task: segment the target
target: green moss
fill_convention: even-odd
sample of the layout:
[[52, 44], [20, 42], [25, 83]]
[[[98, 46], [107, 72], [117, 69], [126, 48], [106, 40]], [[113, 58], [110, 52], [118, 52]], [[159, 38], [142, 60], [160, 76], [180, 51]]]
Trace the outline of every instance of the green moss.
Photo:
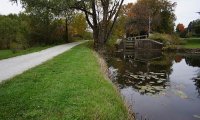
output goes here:
[[109, 81], [105, 79], [100, 70], [100, 66], [97, 61], [97, 58], [93, 54], [92, 50], [87, 47], [85, 43], [82, 45], [78, 46], [69, 51], [64, 53], [47, 62], [20, 75], [0, 85], [0, 119], [32, 119], [43, 120], [48, 119], [52, 120], [56, 119], [60, 120], [64, 119], [69, 120], [83, 120], [81, 119], [90, 120], [103, 119], [110, 120], [127, 120], [128, 114], [126, 107], [125, 107], [121, 98], [118, 93], [113, 86]]

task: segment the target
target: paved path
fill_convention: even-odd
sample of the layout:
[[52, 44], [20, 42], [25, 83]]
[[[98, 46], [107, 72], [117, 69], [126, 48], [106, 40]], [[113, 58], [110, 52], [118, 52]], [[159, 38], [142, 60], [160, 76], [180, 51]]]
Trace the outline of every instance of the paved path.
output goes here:
[[84, 43], [82, 42], [73, 42], [75, 43], [63, 44], [65, 45], [60, 45], [50, 48], [37, 52], [25, 55], [15, 57], [7, 59], [1, 60], [0, 61], [0, 83], [4, 80], [6, 80], [20, 74], [29, 69], [41, 64], [46, 61], [53, 58], [54, 57], [66, 51], [79, 44]]

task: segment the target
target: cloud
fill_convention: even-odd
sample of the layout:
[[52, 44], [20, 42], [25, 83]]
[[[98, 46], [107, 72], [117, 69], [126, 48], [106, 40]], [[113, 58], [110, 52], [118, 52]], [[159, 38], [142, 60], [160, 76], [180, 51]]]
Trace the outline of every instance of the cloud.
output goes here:
[[10, 2], [9, 0], [1, 0], [0, 9], [0, 14], [5, 15], [9, 15], [7, 14], [13, 13], [18, 14], [21, 10], [22, 12], [22, 8], [21, 4], [17, 4], [19, 5]]
[[[200, 12], [200, 6], [199, 8], [200, 3], [200, 0], [171, 0], [169, 1], [176, 2], [177, 2], [177, 5], [175, 13], [177, 17], [176, 24], [181, 23], [182, 23], [186, 26], [192, 21], [196, 19], [200, 18], [200, 15], [195, 12]], [[17, 4], [13, 4], [7, 0], [1, 0], [0, 9], [0, 14], [6, 15], [12, 13], [16, 13], [16, 14], [20, 12], [21, 10], [22, 12], [22, 7], [19, 3], [17, 6]], [[138, 1], [136, 0], [125, 0], [124, 3], [126, 4], [131, 2], [134, 3]]]
[[[195, 12], [200, 12], [200, 6], [199, 8], [200, 2], [200, 0], [169, 0], [172, 2], [177, 2], [177, 6], [175, 12], [177, 20], [176, 19], [176, 24], [181, 23], [182, 23], [186, 26], [192, 21], [197, 19], [200, 18], [200, 15]], [[124, 1], [126, 5], [128, 3], [131, 2], [135, 3], [138, 0], [126, 0]]]

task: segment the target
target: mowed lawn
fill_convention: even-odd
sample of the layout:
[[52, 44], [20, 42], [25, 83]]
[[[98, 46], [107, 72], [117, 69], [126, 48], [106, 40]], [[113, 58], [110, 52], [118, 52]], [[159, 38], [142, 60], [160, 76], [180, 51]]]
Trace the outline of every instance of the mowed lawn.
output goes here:
[[21, 120], [21, 119], [52, 120], [108, 120], [127, 120], [128, 116], [127, 110], [119, 94], [113, 86], [112, 83], [104, 78], [100, 70], [100, 66], [97, 61], [97, 59], [94, 55], [91, 49], [87, 48], [87, 43], [74, 47], [73, 49], [58, 56], [53, 59], [14, 78], [1, 84], [0, 87], [0, 120], [14, 119]]
[[195, 38], [196, 39], [190, 38], [186, 39], [184, 40], [186, 40], [186, 44], [183, 46], [186, 48], [200, 48], [200, 37], [199, 39]]
[[53, 47], [51, 46], [40, 46], [36, 47], [33, 47], [23, 50], [16, 51], [15, 53], [11, 50], [0, 50], [0, 60], [3, 59], [4, 59], [17, 56], [26, 54], [39, 51], [45, 49], [50, 48], [48, 47]]

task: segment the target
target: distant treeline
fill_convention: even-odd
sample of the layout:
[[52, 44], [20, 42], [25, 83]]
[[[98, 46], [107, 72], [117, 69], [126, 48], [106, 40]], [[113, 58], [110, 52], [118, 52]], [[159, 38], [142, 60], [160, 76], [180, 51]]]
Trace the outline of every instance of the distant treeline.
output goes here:
[[196, 19], [198, 20], [195, 20], [189, 23], [188, 27], [185, 28], [185, 26], [183, 24], [179, 23], [176, 28], [176, 32], [181, 36], [179, 37], [200, 37], [200, 19]]
[[30, 14], [20, 13], [19, 15], [11, 14], [6, 16], [2, 15], [0, 15], [0, 49], [25, 49], [29, 47], [40, 45], [60, 44], [61, 43], [69, 42], [75, 39], [87, 39], [91, 38], [91, 33], [87, 31], [87, 24], [84, 15], [80, 13], [77, 13], [73, 16], [72, 21], [68, 26], [68, 35], [67, 35], [69, 39], [66, 40], [66, 28], [65, 19], [59, 18], [50, 18], [43, 15], [42, 16]]
[[200, 38], [200, 19], [196, 19], [198, 20], [195, 20], [191, 22], [190, 23], [188, 26], [187, 30], [189, 31], [187, 32], [193, 36], [199, 36]]

